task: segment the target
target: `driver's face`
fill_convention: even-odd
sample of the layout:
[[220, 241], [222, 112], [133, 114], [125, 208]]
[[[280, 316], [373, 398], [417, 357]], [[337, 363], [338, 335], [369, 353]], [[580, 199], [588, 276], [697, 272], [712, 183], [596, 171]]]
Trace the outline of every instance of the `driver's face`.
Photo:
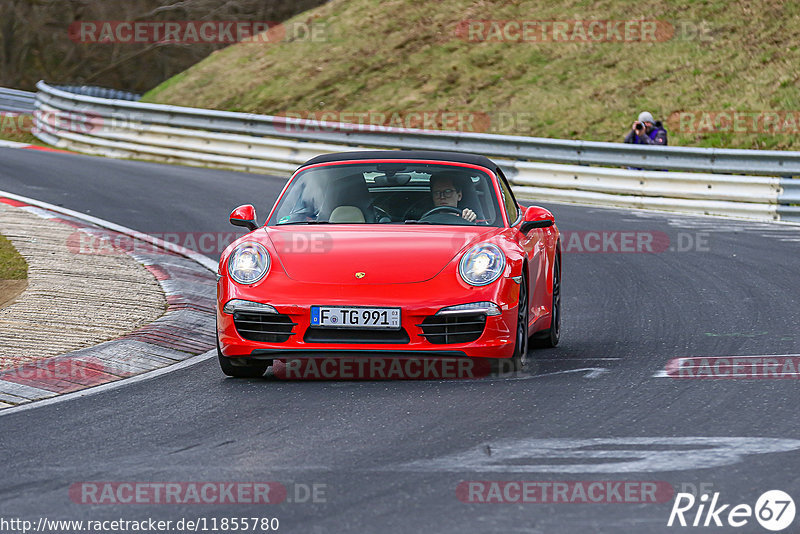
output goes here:
[[462, 192], [457, 191], [451, 180], [439, 180], [431, 187], [432, 199], [435, 207], [446, 206], [457, 207], [458, 203], [462, 197]]

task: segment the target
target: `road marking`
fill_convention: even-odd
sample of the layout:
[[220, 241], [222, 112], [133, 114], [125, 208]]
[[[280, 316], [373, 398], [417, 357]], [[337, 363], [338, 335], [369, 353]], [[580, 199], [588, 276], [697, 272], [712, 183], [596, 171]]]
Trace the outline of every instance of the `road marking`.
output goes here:
[[532, 374], [528, 375], [522, 374], [518, 376], [513, 376], [504, 378], [502, 377], [498, 377], [495, 379], [508, 380], [527, 380], [540, 378], [548, 376], [576, 373], [586, 373], [583, 378], [589, 379], [596, 378], [608, 371], [608, 369], [595, 367], [588, 367], [584, 368], [572, 369]]
[[608, 371], [608, 369], [602, 368], [597, 368], [592, 371], [584, 376], [584, 378], [590, 379], [591, 378], [597, 378]]
[[31, 402], [17, 406], [0, 410], [0, 417], [19, 412], [90, 396], [158, 377], [168, 373], [200, 363], [216, 355], [216, 348], [203, 354], [197, 355], [177, 363], [168, 366], [127, 378], [78, 391]]
[[756, 437], [630, 437], [626, 438], [528, 438], [508, 439], [482, 444], [465, 451], [388, 467], [384, 470], [506, 473], [511, 472], [546, 473], [637, 473], [705, 469], [736, 464], [751, 455], [787, 452], [800, 449], [800, 440]]
[[740, 337], [751, 338], [763, 336], [770, 334], [765, 331], [761, 332], [739, 332], [723, 333], [705, 332], [704, 335], [710, 337]]
[[622, 360], [622, 358], [616, 357], [602, 357], [598, 358], [540, 358], [542, 359], [537, 358], [533, 361], [540, 362], [556, 362], [579, 361], [589, 362], [596, 361], [617, 361]]
[[[539, 373], [540, 374], [523, 372], [519, 373], [508, 373], [495, 376], [489, 376], [466, 380], [469, 383], [501, 382], [531, 380], [556, 375], [576, 373], [586, 373], [582, 378], [589, 379], [594, 379], [599, 377], [608, 372], [607, 368], [590, 367], [573, 369]], [[333, 382], [329, 384], [332, 387], [344, 387], [361, 385], [365, 381], [346, 381], [344, 382]], [[416, 383], [430, 383], [435, 384], [450, 383], [464, 380], [435, 379], [427, 380], [416, 381]], [[556, 361], [564, 361], [562, 360], [553, 360]], [[270, 376], [268, 372], [267, 376]]]
[[30, 146], [30, 144], [28, 143], [15, 142], [11, 141], [0, 140], [0, 147], [11, 148], [18, 148]]

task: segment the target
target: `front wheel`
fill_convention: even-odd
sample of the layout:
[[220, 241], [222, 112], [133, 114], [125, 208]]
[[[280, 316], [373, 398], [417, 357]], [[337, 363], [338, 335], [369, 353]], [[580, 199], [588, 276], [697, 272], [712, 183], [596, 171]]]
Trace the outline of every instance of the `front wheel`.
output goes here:
[[218, 359], [222, 372], [228, 376], [238, 378], [258, 378], [262, 377], [271, 363], [270, 361], [243, 361], [246, 359], [240, 359], [235, 362], [222, 354], [217, 339], [217, 349]]
[[505, 371], [514, 372], [519, 372], [523, 370], [527, 361], [528, 341], [528, 327], [529, 315], [527, 278], [524, 271], [520, 283], [515, 344], [514, 353], [510, 359], [493, 359], [493, 372], [496, 374], [501, 374]]

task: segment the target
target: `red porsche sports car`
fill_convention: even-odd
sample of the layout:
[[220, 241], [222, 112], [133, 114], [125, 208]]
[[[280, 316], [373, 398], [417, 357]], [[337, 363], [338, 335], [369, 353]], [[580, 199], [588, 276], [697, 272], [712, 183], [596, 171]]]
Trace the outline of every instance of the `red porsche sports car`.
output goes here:
[[231, 213], [230, 223], [251, 230], [224, 250], [219, 263], [216, 310], [219, 364], [228, 376], [251, 377], [263, 375], [274, 359], [353, 357], [485, 358], [508, 362], [515, 371], [523, 367], [530, 342], [551, 347], [559, 342], [561, 313], [561, 244], [552, 213], [543, 208], [519, 206], [500, 167], [484, 156], [432, 151], [364, 151], [321, 155], [306, 162], [291, 176], [263, 226], [258, 225], [253, 205], [240, 206]]

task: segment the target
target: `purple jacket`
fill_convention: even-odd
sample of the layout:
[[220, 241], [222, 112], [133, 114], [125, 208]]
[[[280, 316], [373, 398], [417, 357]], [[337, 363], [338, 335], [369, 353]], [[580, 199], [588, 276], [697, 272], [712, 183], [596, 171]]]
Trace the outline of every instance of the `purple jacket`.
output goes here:
[[624, 139], [624, 143], [633, 144], [662, 145], [667, 145], [667, 133], [662, 124], [661, 121], [656, 121], [653, 128], [646, 135], [637, 135], [634, 131], [630, 131]]

